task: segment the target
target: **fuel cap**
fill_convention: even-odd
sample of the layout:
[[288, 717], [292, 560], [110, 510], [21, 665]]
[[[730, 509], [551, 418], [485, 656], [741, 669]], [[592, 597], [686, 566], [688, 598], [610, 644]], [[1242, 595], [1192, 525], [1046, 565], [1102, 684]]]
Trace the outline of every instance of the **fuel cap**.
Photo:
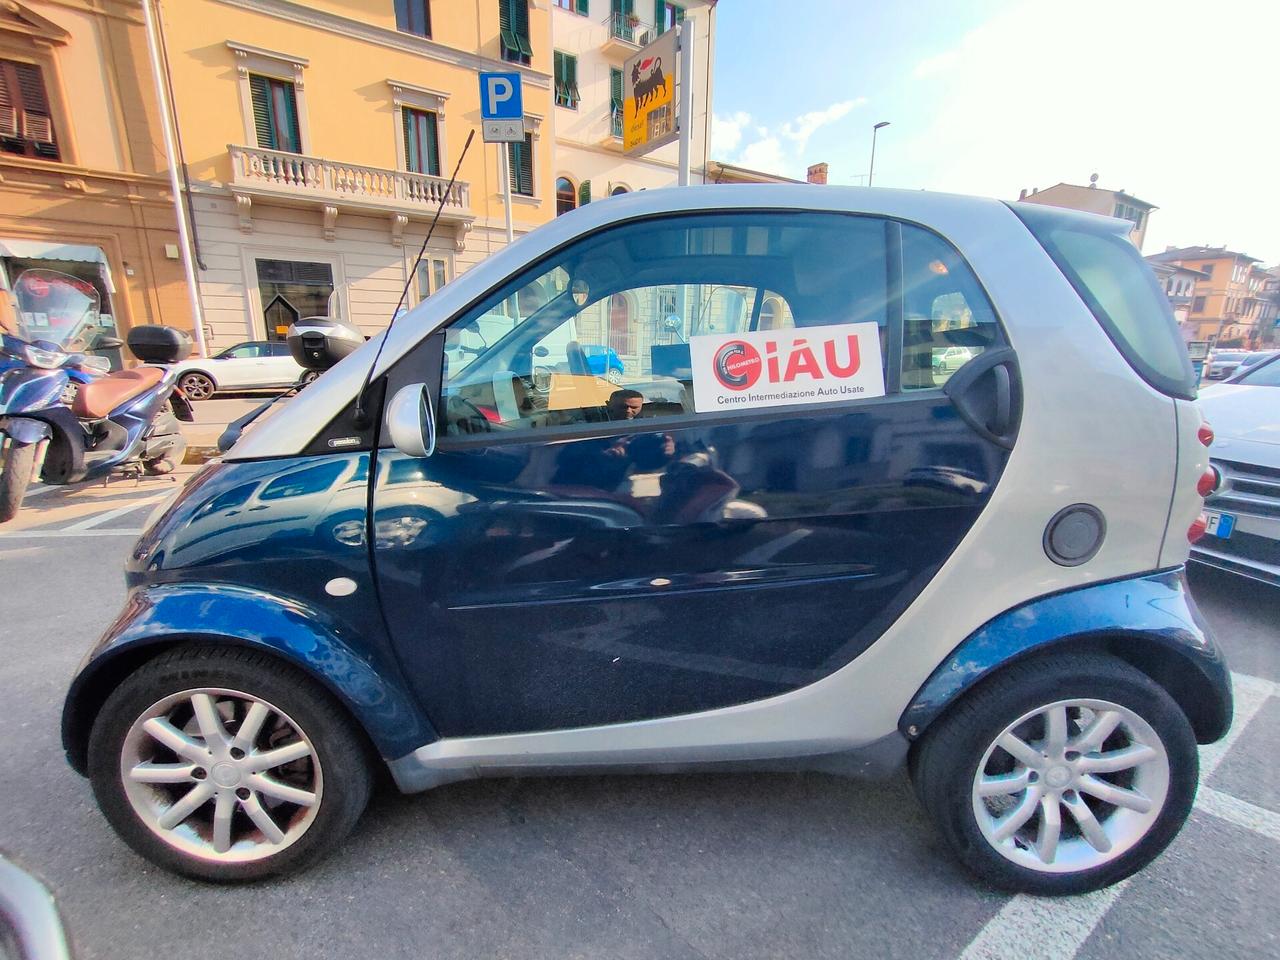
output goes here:
[[1057, 512], [1047, 525], [1043, 539], [1044, 550], [1051, 560], [1062, 566], [1075, 566], [1085, 563], [1097, 553], [1105, 539], [1106, 525], [1104, 516], [1100, 510], [1089, 504], [1080, 503], [1068, 506]]

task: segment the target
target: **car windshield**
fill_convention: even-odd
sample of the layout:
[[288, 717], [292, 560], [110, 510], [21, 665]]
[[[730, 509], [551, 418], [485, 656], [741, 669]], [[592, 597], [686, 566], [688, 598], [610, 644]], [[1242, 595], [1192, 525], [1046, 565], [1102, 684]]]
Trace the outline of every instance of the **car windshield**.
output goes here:
[[1280, 386], [1280, 357], [1274, 356], [1272, 358], [1251, 368], [1248, 373], [1237, 379], [1235, 383], [1242, 385], [1257, 386]]

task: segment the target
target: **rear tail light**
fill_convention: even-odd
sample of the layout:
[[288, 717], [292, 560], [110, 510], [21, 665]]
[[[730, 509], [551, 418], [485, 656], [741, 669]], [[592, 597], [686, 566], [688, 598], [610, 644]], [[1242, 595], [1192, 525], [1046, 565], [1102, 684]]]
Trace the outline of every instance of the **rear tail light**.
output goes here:
[[1207, 519], [1204, 513], [1201, 513], [1189, 527], [1187, 535], [1190, 543], [1196, 543], [1205, 535], [1207, 528]]
[[1202, 498], [1210, 495], [1217, 489], [1220, 484], [1221, 477], [1217, 469], [1210, 464], [1198, 480], [1197, 485], [1197, 492]]
[[1209, 447], [1213, 443], [1214, 435], [1212, 428], [1208, 422], [1203, 422], [1198, 429], [1198, 439], [1204, 446]]

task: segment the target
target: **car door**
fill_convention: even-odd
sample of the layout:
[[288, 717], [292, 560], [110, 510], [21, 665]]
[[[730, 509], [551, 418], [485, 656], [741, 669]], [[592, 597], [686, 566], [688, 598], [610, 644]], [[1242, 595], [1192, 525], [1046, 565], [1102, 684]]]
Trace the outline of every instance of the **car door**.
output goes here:
[[253, 386], [261, 376], [260, 367], [262, 344], [254, 342], [246, 342], [227, 349], [217, 356], [213, 373], [220, 388], [244, 388]]
[[[440, 437], [435, 455], [417, 459], [383, 446], [373, 492], [373, 547], [381, 601], [407, 674], [437, 729], [445, 736], [511, 733], [625, 722], [708, 710], [779, 694], [817, 681], [863, 653], [928, 584], [990, 499], [1014, 440], [1018, 411], [1017, 368], [989, 302], [961, 256], [945, 240], [921, 228], [884, 219], [820, 213], [690, 214], [623, 225], [583, 238], [517, 276], [396, 365], [387, 389], [418, 381], [437, 385]], [[457, 358], [487, 313], [532, 291], [538, 306], [497, 343]], [[589, 341], [642, 358], [624, 386], [611, 385], [588, 368], [580, 346]], [[568, 369], [536, 378], [540, 347], [570, 323], [576, 338], [564, 342]], [[932, 361], [954, 345], [971, 346], [976, 357], [953, 375]], [[626, 301], [627, 324], [619, 324], [618, 297]]]
[[296, 383], [303, 373], [303, 369], [294, 359], [287, 342], [270, 342], [265, 345], [265, 352], [263, 368], [264, 374], [267, 378], [267, 385], [282, 386]]

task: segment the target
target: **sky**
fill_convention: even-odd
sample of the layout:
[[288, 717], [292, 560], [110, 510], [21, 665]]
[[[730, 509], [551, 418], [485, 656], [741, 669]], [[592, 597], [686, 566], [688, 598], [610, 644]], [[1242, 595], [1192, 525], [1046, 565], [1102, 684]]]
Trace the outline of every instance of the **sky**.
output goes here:
[[871, 0], [721, 0], [717, 12], [711, 159], [803, 179], [809, 163], [829, 162], [831, 184], [864, 184], [868, 171], [873, 123], [888, 121], [876, 141], [875, 186], [967, 193], [1016, 200], [1021, 190], [1061, 183], [1087, 184], [1095, 172], [1100, 187], [1121, 190], [1155, 205], [1143, 251], [1156, 254], [1170, 245], [1224, 245], [1273, 265], [1280, 262], [1280, 0]]

